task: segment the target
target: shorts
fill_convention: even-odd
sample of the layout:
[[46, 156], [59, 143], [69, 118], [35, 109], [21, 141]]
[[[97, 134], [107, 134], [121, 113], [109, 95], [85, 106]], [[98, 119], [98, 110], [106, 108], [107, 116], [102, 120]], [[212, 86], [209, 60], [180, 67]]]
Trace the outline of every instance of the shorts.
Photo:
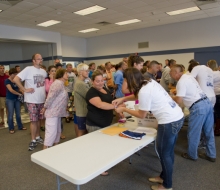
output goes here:
[[5, 108], [6, 108], [6, 97], [0, 97], [0, 109]]
[[39, 113], [41, 112], [40, 111], [43, 109], [44, 105], [42, 102], [42, 104], [26, 103], [27, 105], [28, 110], [30, 118], [30, 121], [38, 121], [44, 119], [44, 115]]
[[86, 117], [80, 117], [76, 116], [76, 117], [78, 124], [78, 129], [81, 130], [86, 130]]
[[76, 116], [77, 117], [75, 113], [73, 114], [74, 120], [73, 122], [75, 122], [73, 123], [77, 125], [78, 124], [77, 120]]

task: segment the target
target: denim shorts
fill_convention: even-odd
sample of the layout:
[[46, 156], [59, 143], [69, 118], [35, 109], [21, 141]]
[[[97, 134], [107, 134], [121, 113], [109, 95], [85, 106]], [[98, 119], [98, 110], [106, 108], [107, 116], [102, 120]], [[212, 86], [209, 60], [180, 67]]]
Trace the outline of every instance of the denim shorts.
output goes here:
[[76, 117], [78, 124], [78, 129], [81, 130], [86, 130], [86, 117], [80, 117], [76, 116]]

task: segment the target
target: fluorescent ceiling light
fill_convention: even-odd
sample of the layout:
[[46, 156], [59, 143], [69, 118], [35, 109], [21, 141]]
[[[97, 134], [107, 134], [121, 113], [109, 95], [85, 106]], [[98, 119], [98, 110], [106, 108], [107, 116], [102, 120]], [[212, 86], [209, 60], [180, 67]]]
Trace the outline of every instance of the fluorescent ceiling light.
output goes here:
[[82, 15], [82, 16], [90, 14], [101, 11], [106, 9], [106, 8], [96, 5], [85, 9], [79, 10], [81, 11], [74, 12], [75, 14]]
[[192, 12], [197, 11], [201, 10], [200, 9], [200, 8], [196, 6], [194, 7], [184, 9], [176, 10], [177, 11], [166, 12], [167, 14], [171, 16], [180, 14]]
[[77, 32], [86, 33], [91, 32], [99, 30], [100, 29], [94, 28], [89, 28], [91, 29], [82, 30]]
[[129, 20], [116, 23], [114, 24], [120, 25], [133, 24], [131, 23], [141, 22], [141, 20], [137, 19], [131, 19], [133, 20]]
[[39, 26], [46, 27], [60, 23], [61, 23], [61, 21], [51, 20], [38, 24], [37, 25]]

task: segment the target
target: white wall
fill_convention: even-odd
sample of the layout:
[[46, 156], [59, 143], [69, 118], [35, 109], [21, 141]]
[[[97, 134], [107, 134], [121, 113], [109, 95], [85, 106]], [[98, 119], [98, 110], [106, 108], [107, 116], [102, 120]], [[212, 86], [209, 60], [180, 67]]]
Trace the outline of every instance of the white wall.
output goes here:
[[13, 61], [22, 60], [22, 49], [21, 44], [17, 44], [11, 43], [0, 42], [0, 61]]
[[86, 45], [86, 39], [82, 38], [71, 37], [62, 35], [61, 37], [62, 49], [62, 53], [63, 57], [85, 57], [87, 56]]
[[[108, 55], [122, 54], [140, 52], [151, 52], [165, 50], [171, 50], [193, 48], [201, 47], [218, 46], [220, 45], [220, 37], [219, 33], [220, 29], [220, 16], [204, 19], [191, 21], [160, 26], [130, 31], [113, 34], [90, 38], [87, 41], [87, 55], [88, 57]], [[184, 62], [192, 58], [192, 54], [185, 55], [179, 55], [179, 60], [177, 59], [178, 62]], [[149, 48], [143, 49], [138, 49], [138, 43], [147, 41], [149, 42]], [[167, 55], [163, 56], [150, 56], [149, 60], [150, 59], [159, 59], [163, 57], [172, 58]], [[99, 63], [103, 60], [94, 60], [95, 62]], [[178, 56], [176, 55], [172, 55], [174, 59]]]
[[[176, 60], [178, 64], [183, 64], [187, 70], [188, 66], [188, 64], [189, 60], [194, 58], [194, 53], [185, 53], [183, 54], [171, 54], [163, 55], [149, 56], [145, 56], [141, 57], [146, 61], [147, 60], [155, 60], [165, 65], [165, 63], [164, 63], [166, 59], [174, 59]], [[109, 59], [95, 60], [91, 60], [84, 62], [88, 64], [95, 61], [96, 65], [96, 66], [100, 65], [109, 61], [111, 61], [112, 64], [116, 64], [123, 60], [121, 59], [123, 58], [118, 58], [114, 59]]]

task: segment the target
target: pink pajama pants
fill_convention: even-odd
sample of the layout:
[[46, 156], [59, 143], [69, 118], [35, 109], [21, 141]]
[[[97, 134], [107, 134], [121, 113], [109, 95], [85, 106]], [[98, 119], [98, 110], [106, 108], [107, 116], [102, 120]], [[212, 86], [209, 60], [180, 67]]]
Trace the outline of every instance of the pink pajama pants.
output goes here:
[[45, 132], [45, 136], [44, 145], [47, 146], [53, 146], [54, 143], [59, 143], [60, 139], [61, 131], [61, 118], [59, 117], [55, 117], [53, 118], [46, 118]]

